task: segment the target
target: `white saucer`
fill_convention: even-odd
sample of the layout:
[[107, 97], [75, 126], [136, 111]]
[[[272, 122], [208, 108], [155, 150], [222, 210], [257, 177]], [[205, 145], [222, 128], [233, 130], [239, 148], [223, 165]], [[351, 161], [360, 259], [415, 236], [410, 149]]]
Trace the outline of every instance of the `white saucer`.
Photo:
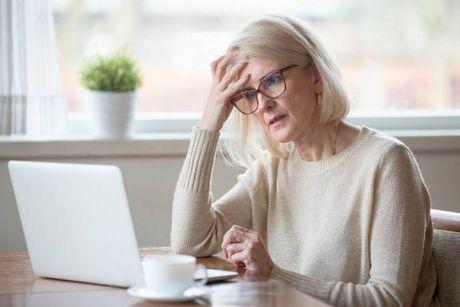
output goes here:
[[188, 289], [182, 294], [175, 296], [166, 296], [163, 294], [155, 292], [145, 287], [137, 287], [129, 288], [127, 291], [128, 294], [135, 297], [141, 298], [152, 301], [161, 302], [182, 302], [194, 300], [198, 298], [205, 297], [211, 293], [210, 287], [202, 286], [204, 287], [192, 287]]

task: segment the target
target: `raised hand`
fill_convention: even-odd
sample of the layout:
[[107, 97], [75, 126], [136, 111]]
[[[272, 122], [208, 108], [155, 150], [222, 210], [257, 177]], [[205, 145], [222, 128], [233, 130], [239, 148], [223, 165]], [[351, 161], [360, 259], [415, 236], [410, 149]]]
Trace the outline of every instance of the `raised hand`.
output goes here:
[[238, 62], [238, 54], [236, 50], [228, 52], [211, 63], [211, 69], [213, 81], [208, 100], [201, 119], [198, 124], [200, 128], [216, 132], [220, 131], [224, 123], [228, 118], [233, 107], [230, 99], [241, 90], [242, 86], [246, 83], [250, 76], [250, 73], [240, 77], [240, 73], [248, 63], [242, 62]]

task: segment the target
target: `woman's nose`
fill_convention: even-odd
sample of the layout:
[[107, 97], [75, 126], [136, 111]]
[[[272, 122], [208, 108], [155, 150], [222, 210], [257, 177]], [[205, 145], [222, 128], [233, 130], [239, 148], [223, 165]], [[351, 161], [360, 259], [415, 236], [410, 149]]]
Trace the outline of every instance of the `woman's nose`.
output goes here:
[[271, 109], [275, 106], [276, 102], [272, 99], [265, 96], [259, 92], [257, 95], [258, 95], [258, 103], [259, 101], [258, 111], [261, 112], [266, 111]]

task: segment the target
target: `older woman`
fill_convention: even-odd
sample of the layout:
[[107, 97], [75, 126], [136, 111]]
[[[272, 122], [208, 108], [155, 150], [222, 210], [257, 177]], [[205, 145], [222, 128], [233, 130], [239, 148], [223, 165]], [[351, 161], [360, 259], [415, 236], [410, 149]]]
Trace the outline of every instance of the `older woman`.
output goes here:
[[[221, 249], [230, 261], [262, 275], [280, 280], [331, 304], [349, 306], [422, 306], [435, 305], [434, 293], [436, 278], [431, 248], [432, 238], [429, 195], [414, 156], [408, 148], [396, 139], [370, 128], [351, 125], [345, 121], [349, 107], [349, 100], [342, 83], [338, 67], [311, 30], [299, 21], [287, 16], [266, 16], [249, 23], [230, 47], [229, 52], [211, 63], [213, 82], [208, 101], [201, 120], [193, 130], [190, 146], [177, 185], [174, 197], [171, 242], [174, 251], [199, 256], [212, 255]], [[225, 145], [226, 159], [247, 166], [246, 172], [238, 177], [238, 183], [219, 200], [213, 201], [210, 185], [216, 149], [221, 129], [231, 113], [234, 121]]]

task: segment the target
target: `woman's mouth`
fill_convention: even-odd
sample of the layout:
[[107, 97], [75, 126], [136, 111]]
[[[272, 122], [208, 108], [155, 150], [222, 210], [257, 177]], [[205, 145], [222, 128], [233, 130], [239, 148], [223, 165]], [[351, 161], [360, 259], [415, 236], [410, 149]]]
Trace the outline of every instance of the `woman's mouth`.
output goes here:
[[269, 127], [274, 127], [278, 125], [286, 116], [287, 115], [278, 115], [271, 119], [269, 123]]

